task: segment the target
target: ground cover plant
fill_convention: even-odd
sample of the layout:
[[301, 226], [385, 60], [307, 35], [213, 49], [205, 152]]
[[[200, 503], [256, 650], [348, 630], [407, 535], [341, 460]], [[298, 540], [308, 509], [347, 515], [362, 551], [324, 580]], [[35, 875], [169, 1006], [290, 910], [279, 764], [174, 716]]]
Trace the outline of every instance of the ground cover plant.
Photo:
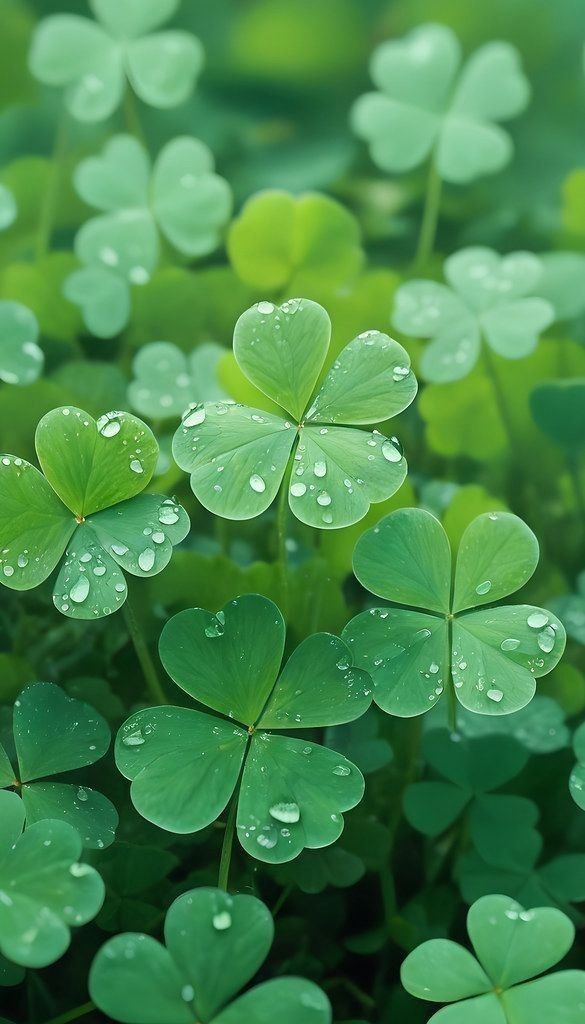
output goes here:
[[218, 0], [0, 0], [0, 1024], [425, 1024], [582, 1024], [585, 1020], [585, 347], [585, 17], [575, 2], [476, 5], [449, 0]]

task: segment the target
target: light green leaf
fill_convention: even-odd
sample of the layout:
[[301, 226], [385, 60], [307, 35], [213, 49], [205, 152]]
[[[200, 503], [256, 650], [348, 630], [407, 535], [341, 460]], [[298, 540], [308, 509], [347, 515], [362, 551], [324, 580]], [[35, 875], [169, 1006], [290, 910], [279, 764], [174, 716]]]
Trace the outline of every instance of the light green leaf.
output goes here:
[[148, 191], [150, 171], [150, 165], [147, 153], [139, 141], [130, 135], [116, 135], [107, 141], [101, 154], [81, 161], [76, 167], [73, 180], [77, 192], [86, 203], [106, 212], [112, 212], [125, 207], [144, 207], [148, 205]]
[[585, 972], [576, 970], [559, 972], [513, 988], [503, 993], [502, 1002], [508, 1018], [523, 1024], [533, 1024], [539, 1017], [543, 1020], [554, 1020], [560, 1024], [580, 1024], [583, 1002], [585, 998]]
[[511, 159], [513, 152], [513, 146], [507, 133], [497, 125], [487, 123], [454, 112], [445, 118], [437, 150], [437, 169], [440, 176], [446, 181], [456, 184], [467, 184], [483, 174], [495, 173], [503, 168]]
[[18, 212], [16, 201], [11, 191], [0, 183], [0, 231], [5, 230], [11, 226], [17, 218]]
[[149, 935], [139, 934], [120, 934], [108, 940], [95, 957], [89, 975], [89, 989], [92, 999], [103, 1012], [113, 1019], [129, 1024], [193, 1024], [194, 1017], [190, 1006], [182, 997], [184, 980], [167, 949]]
[[509, 303], [524, 297], [534, 289], [542, 273], [542, 266], [538, 257], [528, 251], [520, 251], [501, 256], [490, 248], [479, 246], [471, 246], [458, 251], [445, 261], [445, 276], [447, 281], [464, 300], [469, 307], [479, 313], [483, 312], [491, 307]]
[[227, 182], [215, 173], [212, 153], [205, 144], [196, 139], [185, 136], [175, 138], [162, 149], [155, 163], [152, 182], [152, 208], [160, 228], [179, 252], [192, 257], [206, 255], [219, 245], [222, 229], [229, 218], [232, 204], [231, 190]]
[[134, 208], [105, 214], [93, 218], [83, 224], [75, 237], [75, 251], [81, 263], [92, 269], [100, 268], [112, 272], [128, 284], [143, 285], [148, 281], [157, 265], [159, 257], [159, 241], [155, 222], [148, 209]]
[[97, 513], [86, 520], [87, 527], [91, 528], [102, 546], [124, 570], [136, 576], [152, 576], [161, 571], [170, 560], [174, 546], [182, 541], [190, 530], [190, 520], [184, 509], [172, 499], [152, 494], [142, 494]]
[[491, 986], [490, 980], [473, 955], [466, 949], [458, 944], [446, 939], [434, 939], [424, 943], [411, 952], [402, 964], [401, 971], [401, 982], [409, 993], [419, 998], [434, 1002], [450, 1002], [468, 998], [490, 990]]
[[133, 38], [151, 31], [171, 18], [179, 6], [180, 0], [124, 0], [123, 4], [116, 0], [89, 0], [91, 8], [96, 18], [114, 35], [123, 39]]
[[0, 352], [0, 380], [9, 384], [26, 385], [37, 379], [43, 369], [44, 355], [37, 342], [39, 333], [38, 323], [34, 315], [29, 309], [17, 302], [0, 300], [0, 336], [2, 340]]
[[46, 782], [35, 782], [33, 785], [22, 785], [22, 797], [26, 811], [27, 826], [46, 819], [55, 819], [66, 822], [75, 828], [81, 839], [84, 847], [92, 849], [102, 849], [108, 846], [114, 841], [118, 820], [118, 815], [114, 806], [109, 799], [97, 791], [85, 786]]
[[16, 774], [9, 758], [3, 746], [0, 743], [0, 789], [8, 788], [14, 785]]
[[239, 1024], [243, 1019], [249, 1024], [272, 1024], [276, 1016], [280, 1024], [297, 1024], [302, 1020], [304, 1024], [331, 1024], [331, 1008], [327, 996], [312, 982], [299, 978], [275, 978], [261, 984], [248, 991], [220, 1013], [214, 1020], [214, 1024]]
[[538, 563], [539, 547], [536, 537], [527, 525], [515, 515], [505, 512], [491, 512], [476, 517], [463, 533], [459, 547], [456, 566], [453, 608], [455, 612], [500, 600], [519, 589], [533, 574]]
[[486, 311], [481, 316], [480, 321], [487, 342], [496, 353], [508, 359], [520, 359], [531, 353], [537, 346], [540, 334], [551, 324], [554, 318], [553, 307], [543, 299], [533, 298], [525, 298], [512, 303], [507, 303]]
[[87, 524], [81, 524], [75, 531], [66, 551], [64, 560], [53, 588], [53, 603], [58, 610], [69, 617], [85, 620], [91, 620], [111, 614], [121, 607], [127, 596], [127, 584], [116, 562]]
[[134, 358], [133, 365], [134, 379], [129, 383], [128, 396], [131, 404], [140, 415], [156, 419], [180, 416], [190, 404], [221, 399], [225, 397], [217, 379], [217, 366], [225, 350], [212, 342], [197, 346], [188, 358], [176, 345], [165, 342], [153, 342], [142, 347]]
[[457, 113], [485, 120], [503, 120], [516, 116], [524, 110], [530, 98], [530, 86], [521, 69], [518, 51], [506, 42], [491, 42], [480, 47], [466, 63], [458, 82], [453, 101], [453, 108]]
[[110, 338], [121, 332], [128, 322], [130, 315], [130, 289], [126, 281], [114, 272], [98, 266], [82, 268], [70, 274], [64, 284], [63, 294], [72, 303], [80, 307], [86, 327], [98, 338]]
[[126, 44], [126, 61], [128, 77], [137, 96], [144, 102], [157, 108], [166, 109], [177, 106], [187, 100], [193, 89], [204, 62], [203, 48], [197, 37], [188, 32], [167, 30], [163, 32], [136, 39]]

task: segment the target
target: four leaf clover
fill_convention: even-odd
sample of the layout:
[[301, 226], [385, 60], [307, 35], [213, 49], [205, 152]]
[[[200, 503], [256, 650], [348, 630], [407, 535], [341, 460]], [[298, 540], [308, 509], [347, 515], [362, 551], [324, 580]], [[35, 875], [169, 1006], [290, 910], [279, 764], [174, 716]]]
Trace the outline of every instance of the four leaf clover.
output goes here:
[[461, 68], [461, 53], [457, 37], [447, 26], [428, 24], [416, 29], [403, 39], [385, 42], [376, 49], [371, 60], [371, 77], [379, 91], [365, 94], [356, 101], [352, 113], [352, 124], [357, 134], [369, 143], [372, 159], [381, 169], [392, 172], [413, 170], [431, 155], [441, 179], [456, 184], [467, 183], [482, 175], [499, 171], [512, 157], [512, 144], [508, 134], [496, 123], [520, 114], [529, 100], [529, 85], [521, 69], [518, 51], [506, 42], [493, 42], [480, 47]]
[[86, 703], [67, 696], [60, 688], [51, 683], [39, 682], [25, 687], [14, 704], [13, 728], [18, 770], [14, 769], [4, 748], [0, 744], [0, 789], [15, 786], [23, 801], [28, 826], [40, 820], [57, 819], [66, 821], [77, 829], [85, 847], [101, 849], [113, 842], [118, 821], [117, 812], [110, 800], [98, 792], [84, 785], [49, 781], [50, 777], [95, 763], [106, 753], [110, 742], [110, 730], [104, 719]]
[[75, 251], [83, 267], [70, 275], [65, 284], [65, 296], [81, 306], [86, 324], [98, 337], [109, 337], [123, 329], [129, 318], [131, 285], [145, 285], [158, 264], [160, 243], [159, 230], [180, 253], [192, 258], [206, 255], [219, 245], [221, 231], [231, 212], [231, 191], [227, 182], [215, 173], [213, 157], [207, 146], [195, 138], [178, 136], [162, 148], [152, 168], [148, 154], [139, 141], [128, 135], [116, 135], [108, 141], [101, 156], [88, 158], [80, 163], [74, 177], [76, 189], [84, 201], [102, 211], [102, 215], [91, 219], [82, 226], [75, 239]]
[[521, 587], [533, 574], [539, 558], [538, 541], [527, 525], [513, 514], [502, 512], [482, 514], [473, 520], [461, 536], [452, 585], [451, 552], [447, 534], [438, 520], [424, 509], [398, 509], [360, 537], [354, 552], [354, 574], [371, 593], [406, 607], [376, 607], [357, 615], [341, 633], [351, 646], [357, 663], [370, 672], [375, 684], [374, 700], [383, 710], [400, 717], [416, 716], [432, 708], [447, 686], [466, 709], [486, 715], [508, 714], [525, 706], [535, 693], [535, 680], [555, 667], [565, 647], [565, 631], [560, 621], [551, 613], [530, 605], [492, 605]]
[[417, 947], [404, 961], [401, 971], [402, 983], [408, 992], [421, 999], [454, 1004], [435, 1013], [428, 1024], [507, 1024], [534, 1024], [538, 1022], [561, 1021], [565, 1024], [580, 1024], [585, 996], [585, 972], [574, 970], [559, 972], [533, 980], [561, 960], [571, 947], [574, 937], [574, 926], [566, 915], [554, 908], [544, 907], [527, 910], [505, 895], [488, 895], [474, 903], [467, 914], [467, 928], [476, 956], [459, 944], [446, 939], [432, 939]]
[[128, 387], [128, 397], [131, 405], [141, 415], [154, 420], [171, 417], [180, 416], [188, 406], [199, 400], [216, 400], [226, 397], [217, 380], [217, 366], [225, 349], [211, 342], [199, 345], [188, 357], [175, 345], [167, 342], [153, 342], [142, 347], [133, 361], [134, 378]]
[[369, 674], [353, 667], [345, 641], [325, 632], [308, 637], [293, 653], [279, 673], [285, 640], [285, 624], [279, 609], [269, 599], [253, 594], [234, 599], [215, 615], [200, 608], [184, 610], [168, 620], [160, 636], [159, 653], [164, 667], [177, 684], [194, 699], [218, 713], [218, 717], [185, 707], [157, 707], [138, 711], [119, 729], [115, 751], [117, 767], [132, 783], [130, 796], [139, 813], [160, 827], [181, 834], [196, 832], [217, 819], [236, 790], [237, 794], [237, 831], [242, 847], [255, 858], [274, 864], [291, 860], [305, 848], [321, 848], [335, 842], [343, 830], [342, 812], [355, 806], [363, 795], [364, 781], [360, 771], [344, 757], [312, 742], [279, 734], [281, 730], [315, 728], [352, 721], [366, 710], [372, 698]]
[[101, 878], [91, 866], [79, 863], [81, 841], [75, 828], [63, 821], [41, 820], [32, 825], [22, 834], [25, 816], [24, 802], [13, 792], [0, 791], [0, 819], [2, 823], [0, 834], [0, 953], [10, 960], [27, 967], [40, 968], [52, 963], [62, 955], [69, 946], [71, 927], [81, 925], [95, 917], [103, 901], [104, 887]]
[[8, 384], [27, 385], [37, 379], [43, 368], [44, 356], [38, 344], [39, 328], [35, 316], [29, 309], [17, 302], [0, 299], [0, 379]]
[[502, 257], [489, 248], [471, 247], [459, 251], [445, 261], [445, 275], [449, 286], [432, 281], [414, 280], [406, 283], [397, 290], [392, 324], [407, 335], [432, 339], [421, 357], [421, 373], [427, 380], [437, 383], [452, 381], [465, 377], [479, 360], [482, 340], [498, 355], [510, 359], [519, 359], [531, 353], [536, 347], [539, 335], [554, 320], [554, 309], [548, 301], [531, 295], [543, 270], [539, 258], [528, 252], [518, 252]]
[[153, 474], [159, 449], [151, 430], [140, 420], [124, 412], [109, 412], [96, 421], [82, 410], [67, 406], [50, 411], [38, 424], [35, 440], [36, 450], [43, 473], [21, 458], [9, 455], [0, 456], [0, 582], [14, 590], [29, 590], [46, 580], [66, 554], [53, 589], [53, 601], [59, 610], [71, 618], [92, 619], [111, 614], [127, 600], [127, 586], [122, 569], [136, 576], [151, 576], [162, 570], [170, 560], [173, 546], [185, 537], [189, 528], [189, 516], [173, 499], [142, 493]]
[[53, 15], [41, 21], [35, 32], [29, 57], [31, 73], [43, 84], [65, 88], [65, 104], [72, 116], [81, 121], [98, 122], [108, 118], [122, 102], [127, 79], [138, 97], [147, 104], [160, 108], [171, 108], [185, 101], [190, 94], [203, 63], [203, 51], [199, 40], [191, 33], [175, 30], [153, 32], [176, 12], [181, 0], [89, 0], [89, 5], [98, 23], [81, 16], [70, 14]]
[[90, 994], [97, 1007], [114, 1020], [124, 1022], [164, 1021], [168, 1024], [194, 1024], [197, 1020], [215, 1024], [265, 1024], [274, 1019], [286, 1024], [330, 1024], [331, 1010], [326, 995], [312, 982], [296, 977], [280, 977], [263, 982], [232, 1001], [234, 997], [259, 969], [266, 958], [273, 941], [274, 927], [270, 912], [256, 897], [244, 894], [231, 896], [219, 889], [199, 888], [185, 893], [177, 898], [167, 912], [164, 929], [165, 945], [146, 934], [120, 934], [106, 942], [94, 959], [89, 978]]
[[406, 476], [406, 463], [396, 438], [389, 439], [376, 430], [369, 432], [357, 428], [390, 418], [405, 409], [414, 399], [417, 387], [407, 353], [396, 341], [377, 331], [365, 331], [345, 347], [313, 395], [330, 343], [331, 324], [325, 309], [309, 299], [290, 299], [279, 307], [263, 300], [240, 316], [234, 331], [234, 355], [245, 376], [284, 411], [281, 416], [233, 403], [205, 403], [188, 410], [174, 437], [173, 454], [180, 467], [191, 473], [191, 486], [197, 498], [209, 511], [230, 519], [249, 519], [267, 510], [285, 479], [290, 507], [297, 518], [312, 527], [331, 529], [347, 526], [365, 517], [371, 503], [382, 501], [394, 494]]

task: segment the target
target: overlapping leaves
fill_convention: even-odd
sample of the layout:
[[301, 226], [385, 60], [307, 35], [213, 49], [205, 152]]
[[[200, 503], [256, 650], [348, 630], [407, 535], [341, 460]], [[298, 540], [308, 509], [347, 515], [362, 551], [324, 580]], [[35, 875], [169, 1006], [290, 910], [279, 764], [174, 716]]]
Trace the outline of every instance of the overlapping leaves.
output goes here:
[[565, 647], [565, 630], [554, 614], [530, 605], [494, 605], [525, 584], [536, 568], [539, 554], [537, 538], [522, 520], [508, 512], [487, 513], [474, 519], [461, 537], [452, 584], [451, 553], [448, 538], [439, 521], [424, 509], [401, 509], [384, 518], [377, 526], [362, 535], [354, 551], [354, 571], [359, 581], [372, 593], [396, 605], [373, 608], [356, 616], [343, 631], [358, 664], [370, 671], [375, 684], [374, 700], [384, 711], [403, 717], [418, 715], [434, 706], [447, 687], [450, 701], [455, 697], [467, 710], [489, 715], [507, 714], [526, 706], [535, 692], [535, 679], [549, 672], [557, 663]]
[[347, 344], [315, 393], [315, 387], [329, 348], [331, 325], [325, 309], [307, 299], [290, 299], [279, 307], [268, 301], [259, 302], [240, 316], [234, 331], [234, 355], [245, 376], [284, 411], [282, 416], [236, 404], [206, 403], [188, 411], [174, 438], [173, 455], [181, 468], [191, 473], [191, 485], [197, 498], [210, 512], [232, 519], [249, 519], [267, 510], [285, 480], [290, 508], [297, 518], [315, 528], [332, 529], [351, 525], [365, 516], [371, 503], [382, 501], [394, 494], [406, 476], [406, 462], [396, 439], [389, 439], [376, 430], [368, 432], [358, 428], [390, 418], [405, 409], [415, 399], [416, 383], [407, 353], [396, 341], [377, 331], [366, 331]]
[[152, 476], [159, 448], [149, 428], [136, 418], [124, 412], [109, 412], [96, 421], [82, 410], [67, 406], [49, 412], [37, 426], [35, 444], [42, 472], [16, 456], [0, 456], [0, 582], [14, 590], [28, 590], [42, 583], [61, 564], [52, 594], [56, 607], [68, 617], [94, 619], [115, 612], [127, 598], [127, 586], [122, 569], [136, 576], [151, 576], [162, 570], [170, 559], [173, 546], [185, 537], [189, 528], [189, 517], [174, 500], [151, 494], [141, 494]]
[[217, 381], [217, 366], [224, 350], [220, 346], [210, 342], [200, 345], [187, 356], [175, 345], [167, 342], [153, 342], [142, 347], [133, 361], [134, 377], [128, 388], [128, 397], [131, 405], [141, 415], [154, 420], [180, 416], [188, 406], [200, 401], [218, 400], [227, 397]]
[[212, 715], [184, 707], [154, 707], [133, 714], [120, 730], [116, 742], [116, 762], [121, 772], [132, 781], [131, 796], [136, 809], [147, 819], [172, 832], [187, 833], [198, 831], [217, 819], [236, 790], [238, 839], [246, 851], [257, 859], [277, 863], [293, 859], [303, 848], [320, 848], [336, 841], [343, 829], [342, 812], [358, 804], [364, 789], [363, 775], [347, 758], [313, 742], [282, 735], [280, 731], [329, 726], [354, 720], [366, 710], [372, 698], [369, 674], [353, 667], [347, 645], [337, 637], [324, 633], [310, 636], [295, 650], [280, 672], [286, 629], [278, 607], [260, 595], [245, 595], [228, 603], [216, 616], [199, 608], [182, 611], [166, 622], [159, 645], [162, 663], [175, 682], [194, 699], [218, 714]]

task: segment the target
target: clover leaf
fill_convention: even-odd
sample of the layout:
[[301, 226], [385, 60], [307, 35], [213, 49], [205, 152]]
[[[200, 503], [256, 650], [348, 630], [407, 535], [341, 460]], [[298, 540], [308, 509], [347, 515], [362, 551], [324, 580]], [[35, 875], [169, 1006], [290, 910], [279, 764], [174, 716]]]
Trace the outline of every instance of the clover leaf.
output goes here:
[[185, 511], [170, 498], [141, 493], [153, 475], [159, 448], [151, 430], [138, 419], [124, 412], [108, 412], [96, 421], [82, 410], [66, 406], [48, 412], [38, 424], [34, 443], [43, 473], [21, 458], [9, 455], [0, 456], [0, 583], [18, 591], [32, 589], [44, 581], [63, 560], [53, 590], [54, 606], [71, 618], [92, 619], [111, 614], [125, 603], [128, 588], [121, 569], [137, 576], [151, 576], [162, 570], [170, 560], [172, 549], [188, 532], [190, 522]]
[[585, 645], [585, 569], [577, 577], [575, 593], [563, 595], [551, 601], [551, 606], [562, 621], [569, 636], [578, 643]]
[[425, 942], [408, 955], [401, 968], [401, 983], [410, 994], [428, 1001], [454, 1003], [434, 1014], [428, 1024], [467, 1024], [472, 1021], [484, 1024], [526, 1024], [557, 1020], [567, 1024], [577, 1024], [581, 1019], [585, 988], [585, 972], [574, 970], [563, 971], [532, 980], [562, 959], [571, 947], [574, 936], [574, 928], [569, 918], [555, 908], [543, 907], [527, 910], [505, 895], [490, 895], [477, 900], [467, 914], [467, 928], [476, 956], [459, 944], [446, 939], [435, 939]]
[[51, 776], [87, 766], [102, 758], [109, 747], [110, 731], [104, 719], [86, 703], [67, 696], [60, 688], [51, 683], [39, 682], [26, 687], [15, 702], [13, 720], [14, 739], [18, 768], [14, 769], [4, 748], [0, 744], [0, 789], [15, 786], [23, 801], [28, 826], [43, 819], [56, 819], [66, 821], [77, 829], [84, 847], [101, 849], [113, 842], [118, 821], [116, 809], [106, 797], [85, 785], [53, 782]]
[[569, 786], [570, 792], [575, 802], [581, 809], [585, 810], [585, 722], [576, 731], [573, 738], [573, 747], [577, 762], [571, 773], [569, 781]]
[[75, 239], [75, 250], [82, 267], [67, 277], [64, 293], [68, 299], [81, 307], [86, 325], [99, 337], [109, 337], [123, 329], [130, 317], [131, 287], [147, 284], [158, 263], [160, 246], [159, 232], [182, 254], [191, 258], [205, 256], [219, 245], [222, 229], [231, 212], [231, 193], [228, 183], [214, 172], [213, 156], [207, 146], [195, 138], [180, 136], [164, 145], [152, 167], [147, 151], [139, 141], [128, 135], [116, 135], [108, 141], [101, 156], [88, 158], [78, 165], [73, 180], [81, 199], [103, 212], [82, 225]]
[[551, 380], [540, 383], [530, 394], [530, 407], [533, 418], [537, 426], [550, 440], [564, 450], [571, 460], [575, 460], [580, 452], [585, 446], [585, 378], [580, 378], [568, 380]]
[[565, 712], [556, 700], [546, 695], [536, 695], [529, 704], [512, 715], [496, 716], [479, 716], [462, 708], [458, 715], [457, 722], [458, 732], [470, 738], [496, 734], [509, 736], [514, 739], [532, 754], [547, 754], [568, 746], [570, 734], [565, 721]]
[[381, 520], [379, 524], [362, 535], [354, 550], [354, 572], [360, 582], [373, 594], [396, 603], [396, 607], [376, 607], [357, 615], [342, 631], [359, 665], [369, 671], [375, 683], [374, 700], [383, 710], [403, 718], [418, 715], [433, 707], [446, 688], [468, 710], [487, 715], [508, 714], [527, 705], [535, 693], [535, 679], [549, 672], [557, 664], [565, 645], [565, 631], [560, 621], [551, 613], [530, 605], [494, 605], [519, 588], [532, 576], [538, 561], [538, 541], [527, 525], [512, 513], [496, 512], [476, 516], [461, 536], [452, 585], [451, 554], [448, 538], [440, 522], [424, 509], [400, 509]]
[[255, 897], [250, 895], [231, 896], [219, 889], [201, 888], [186, 892], [175, 900], [167, 912], [164, 929], [165, 945], [145, 934], [121, 934], [111, 939], [98, 951], [90, 970], [89, 987], [92, 1000], [105, 1015], [126, 1024], [143, 1024], [148, 1021], [170, 1024], [193, 1024], [197, 1021], [219, 1024], [234, 1024], [244, 1020], [249, 1024], [266, 1024], [275, 1018], [286, 1024], [330, 1024], [331, 1012], [327, 997], [314, 983], [297, 977], [281, 977], [263, 982], [232, 1001], [238, 992], [260, 968], [273, 944], [274, 926], [269, 910]]
[[217, 400], [226, 397], [217, 380], [217, 366], [225, 349], [211, 342], [200, 345], [187, 356], [175, 345], [167, 342], [153, 342], [142, 347], [133, 361], [134, 378], [128, 387], [128, 397], [131, 405], [141, 415], [155, 420], [179, 416], [190, 406], [201, 400]]
[[250, 519], [264, 512], [272, 502], [285, 479], [291, 511], [304, 523], [322, 529], [335, 529], [355, 523], [365, 516], [371, 503], [383, 501], [394, 494], [406, 476], [406, 463], [397, 439], [355, 428], [390, 418], [411, 404], [417, 387], [407, 353], [395, 340], [375, 330], [362, 333], [344, 348], [314, 395], [315, 387], [329, 348], [331, 325], [327, 313], [318, 303], [305, 299], [291, 299], [278, 307], [267, 301], [259, 302], [241, 315], [234, 330], [234, 355], [246, 378], [284, 411], [281, 416], [237, 404], [205, 403], [188, 411], [174, 437], [173, 454], [180, 468], [191, 473], [191, 486], [198, 500], [211, 512], [233, 520]]
[[342, 812], [355, 806], [363, 795], [364, 781], [360, 771], [344, 757], [321, 745], [279, 734], [281, 730], [315, 728], [352, 721], [366, 710], [372, 698], [369, 674], [354, 667], [345, 641], [326, 633], [312, 634], [295, 650], [279, 673], [285, 640], [285, 623], [275, 603], [250, 593], [229, 602], [216, 616], [200, 608], [184, 610], [168, 620], [160, 636], [159, 651], [164, 668], [184, 691], [218, 715], [182, 707], [154, 707], [134, 713], [121, 728], [116, 739], [115, 755], [118, 768], [132, 783], [130, 796], [139, 813], [160, 827], [181, 834], [196, 832], [216, 820], [237, 790], [237, 831], [241, 845], [250, 855], [272, 864], [292, 860], [305, 848], [320, 848], [335, 842], [343, 830]]
[[392, 325], [407, 335], [432, 339], [421, 357], [421, 371], [426, 380], [437, 383], [453, 381], [466, 376], [479, 360], [482, 341], [498, 355], [510, 359], [520, 359], [535, 350], [540, 333], [554, 320], [554, 310], [550, 303], [531, 294], [543, 272], [539, 258], [528, 252], [515, 252], [503, 257], [486, 247], [469, 247], [454, 254], [444, 262], [447, 285], [425, 280], [413, 280], [397, 288]]
[[14, 222], [18, 214], [17, 204], [13, 194], [6, 186], [0, 184], [0, 231], [7, 230]]
[[403, 39], [385, 42], [374, 51], [370, 66], [372, 80], [379, 91], [365, 94], [354, 103], [351, 120], [355, 132], [369, 144], [372, 159], [380, 169], [396, 173], [411, 170], [431, 156], [441, 179], [456, 184], [467, 183], [482, 175], [496, 172], [508, 163], [512, 155], [512, 145], [509, 135], [497, 124], [521, 113], [529, 100], [529, 85], [521, 69], [517, 49], [505, 42], [491, 42], [479, 48], [462, 67], [460, 47], [456, 35], [445, 25], [427, 24], [416, 29]]
[[408, 821], [423, 834], [434, 837], [446, 831], [465, 813], [471, 841], [484, 859], [501, 867], [513, 867], [524, 862], [538, 847], [538, 834], [533, 830], [539, 813], [533, 802], [521, 796], [492, 793], [517, 775], [528, 761], [528, 752], [512, 739], [504, 736], [488, 736], [470, 740], [443, 730], [433, 730], [424, 736], [423, 749], [426, 762], [441, 777], [441, 781], [425, 781], [413, 783], [405, 789], [404, 810]]
[[101, 878], [91, 866], [79, 863], [81, 842], [77, 831], [64, 821], [50, 820], [37, 821], [22, 834], [25, 816], [24, 802], [13, 792], [0, 791], [0, 818], [3, 827], [0, 833], [0, 952], [11, 961], [26, 967], [43, 967], [57, 960], [70, 945], [70, 927], [81, 925], [95, 917], [103, 901], [104, 887]]
[[29, 309], [17, 302], [0, 300], [0, 379], [8, 384], [27, 385], [36, 380], [42, 371], [44, 359], [43, 353], [38, 344], [39, 328], [35, 316]]
[[180, 0], [88, 0], [96, 22], [79, 15], [59, 14], [48, 17], [40, 22], [34, 34], [29, 55], [29, 66], [33, 76], [44, 84], [65, 89], [65, 104], [70, 114], [80, 121], [99, 122], [111, 116], [121, 103], [127, 80], [138, 97], [151, 106], [166, 109], [182, 104], [190, 95], [203, 63], [203, 52], [199, 39], [190, 33], [178, 30], [154, 31], [177, 11]]

